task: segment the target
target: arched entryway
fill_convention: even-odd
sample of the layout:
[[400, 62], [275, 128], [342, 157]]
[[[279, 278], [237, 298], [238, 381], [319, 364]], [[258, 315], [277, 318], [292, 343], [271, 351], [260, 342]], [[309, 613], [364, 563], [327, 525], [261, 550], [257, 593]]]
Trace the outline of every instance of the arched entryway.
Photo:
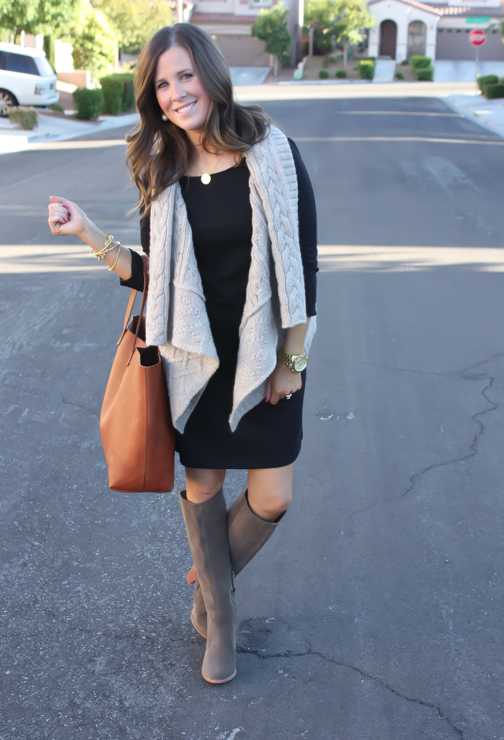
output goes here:
[[397, 24], [391, 20], [385, 20], [380, 25], [380, 46], [379, 55], [383, 57], [389, 57], [395, 60], [396, 54]]
[[426, 25], [421, 21], [412, 21], [408, 27], [408, 37], [407, 58], [410, 59], [414, 55], [425, 55], [426, 47]]

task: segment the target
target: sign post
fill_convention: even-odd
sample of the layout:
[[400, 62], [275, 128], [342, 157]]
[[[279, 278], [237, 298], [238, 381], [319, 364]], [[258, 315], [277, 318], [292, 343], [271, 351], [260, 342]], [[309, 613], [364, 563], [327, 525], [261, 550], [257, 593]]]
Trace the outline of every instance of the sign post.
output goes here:
[[472, 29], [469, 35], [469, 41], [475, 48], [476, 74], [476, 81], [479, 76], [479, 49], [486, 41], [486, 34], [484, 30], [480, 29]]

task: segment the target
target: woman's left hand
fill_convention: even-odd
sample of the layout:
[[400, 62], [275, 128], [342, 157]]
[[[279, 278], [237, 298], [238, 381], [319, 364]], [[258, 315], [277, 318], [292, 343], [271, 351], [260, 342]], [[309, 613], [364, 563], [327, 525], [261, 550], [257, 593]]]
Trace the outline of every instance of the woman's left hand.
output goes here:
[[302, 379], [301, 374], [290, 370], [287, 366], [279, 361], [275, 369], [268, 379], [266, 387], [266, 394], [265, 401], [269, 402], [275, 406], [279, 400], [284, 398], [288, 395], [297, 391], [302, 388]]

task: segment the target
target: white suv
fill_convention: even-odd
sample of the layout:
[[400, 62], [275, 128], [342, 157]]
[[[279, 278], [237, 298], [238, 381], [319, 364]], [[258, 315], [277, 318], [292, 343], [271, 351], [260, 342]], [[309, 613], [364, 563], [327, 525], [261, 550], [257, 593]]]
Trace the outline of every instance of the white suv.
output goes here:
[[7, 116], [10, 107], [19, 105], [36, 106], [45, 106], [58, 102], [59, 94], [55, 89], [57, 77], [43, 51], [6, 43], [0, 43], [0, 116]]

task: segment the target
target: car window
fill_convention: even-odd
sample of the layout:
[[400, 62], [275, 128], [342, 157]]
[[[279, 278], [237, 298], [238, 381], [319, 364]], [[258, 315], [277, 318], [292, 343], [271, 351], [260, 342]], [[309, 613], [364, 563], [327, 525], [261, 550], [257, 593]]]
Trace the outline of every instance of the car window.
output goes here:
[[13, 53], [9, 52], [7, 56], [7, 64], [6, 69], [9, 71], [39, 76], [39, 72], [32, 57], [25, 55]]
[[2, 51], [0, 51], [0, 70], [2, 70], [4, 66], [4, 52]]
[[35, 61], [39, 70], [39, 74], [46, 77], [53, 76], [55, 75], [55, 73], [46, 57], [37, 57]]

